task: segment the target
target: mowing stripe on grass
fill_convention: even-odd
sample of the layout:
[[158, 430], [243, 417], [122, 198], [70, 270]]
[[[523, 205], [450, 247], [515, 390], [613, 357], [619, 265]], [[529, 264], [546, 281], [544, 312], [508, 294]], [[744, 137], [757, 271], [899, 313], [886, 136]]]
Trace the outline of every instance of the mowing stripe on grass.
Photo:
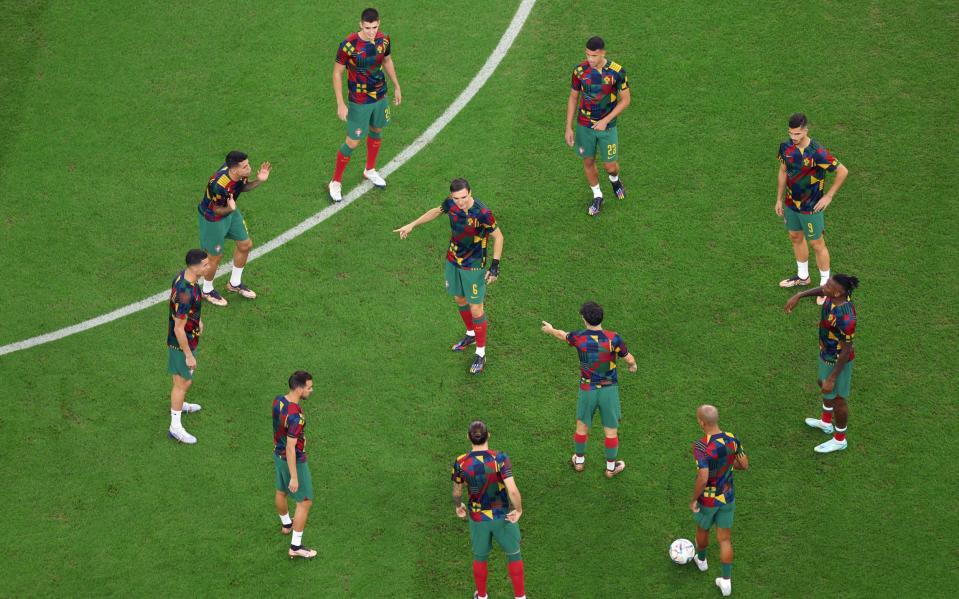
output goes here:
[[[416, 139], [379, 171], [386, 177], [401, 167], [432, 141], [472, 99], [491, 77], [517, 37], [537, 0], [523, 0], [502, 37], [482, 67], [453, 103]], [[20, 341], [0, 346], [0, 356], [61, 339], [113, 321], [168, 300], [169, 291], [162, 291], [145, 299], [71, 326]], [[329, 206], [271, 240], [253, 249], [248, 259], [253, 260], [285, 244], [316, 226], [347, 206], [371, 189], [372, 185], [367, 180], [348, 192], [340, 203]], [[231, 262], [218, 268], [216, 278], [232, 270]]]

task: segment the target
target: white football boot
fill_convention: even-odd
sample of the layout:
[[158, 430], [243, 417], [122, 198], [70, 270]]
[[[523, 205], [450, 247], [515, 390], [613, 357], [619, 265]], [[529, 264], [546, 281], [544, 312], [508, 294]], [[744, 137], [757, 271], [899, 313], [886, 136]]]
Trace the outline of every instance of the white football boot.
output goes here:
[[693, 561], [697, 567], [700, 571], [705, 572], [708, 570], [708, 566], [707, 559], [699, 560], [696, 554], [693, 555]]
[[190, 403], [184, 402], [181, 410], [185, 413], [193, 413], [198, 412], [202, 409], [201, 405], [197, 404]]
[[848, 447], [848, 441], [838, 441], [833, 438], [815, 447], [814, 451], [818, 453], [827, 453], [844, 450]]
[[731, 586], [731, 579], [726, 579], [721, 577], [715, 578], [715, 583], [720, 589], [722, 593], [722, 596], [726, 597], [731, 596], [732, 589]]
[[833, 434], [834, 428], [832, 424], [828, 424], [819, 419], [815, 418], [806, 418], [805, 422], [808, 426], [822, 430], [825, 434]]
[[185, 444], [196, 444], [197, 439], [186, 431], [183, 427], [178, 428], [170, 428], [168, 431], [168, 436], [172, 439]]
[[330, 199], [334, 202], [338, 202], [342, 201], [342, 183], [335, 181], [331, 181], [329, 184], [329, 195]]
[[376, 169], [371, 169], [367, 170], [364, 170], [363, 173], [364, 178], [368, 179], [375, 187], [381, 188], [385, 188], [387, 184], [384, 178], [378, 173]]

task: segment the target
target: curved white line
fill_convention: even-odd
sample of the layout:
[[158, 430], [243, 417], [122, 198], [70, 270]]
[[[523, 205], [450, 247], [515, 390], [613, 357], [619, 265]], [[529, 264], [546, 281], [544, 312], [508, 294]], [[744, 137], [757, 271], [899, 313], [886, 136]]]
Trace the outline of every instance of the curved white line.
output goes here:
[[[517, 37], [537, 0], [523, 0], [499, 42], [483, 66], [452, 104], [431, 124], [429, 128], [380, 170], [381, 174], [387, 176], [401, 167], [432, 141], [472, 99], [491, 77]], [[110, 322], [166, 301], [170, 291], [162, 291], [145, 299], [71, 326], [24, 340], [0, 346], [0, 355], [16, 352], [64, 338]], [[341, 202], [329, 206], [271, 240], [253, 249], [248, 259], [253, 260], [264, 255], [296, 238], [327, 219], [353, 202], [373, 187], [367, 180], [348, 192]], [[232, 267], [230, 263], [220, 267], [217, 272], [217, 278], [230, 271]]]

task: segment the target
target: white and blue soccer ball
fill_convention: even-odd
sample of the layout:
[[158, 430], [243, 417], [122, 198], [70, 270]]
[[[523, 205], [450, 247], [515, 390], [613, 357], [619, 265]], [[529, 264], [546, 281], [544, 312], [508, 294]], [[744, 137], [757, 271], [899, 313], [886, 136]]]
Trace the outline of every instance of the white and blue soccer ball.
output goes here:
[[683, 565], [689, 563], [695, 555], [695, 548], [692, 542], [687, 539], [681, 538], [673, 541], [669, 548], [669, 556], [672, 561], [679, 565]]

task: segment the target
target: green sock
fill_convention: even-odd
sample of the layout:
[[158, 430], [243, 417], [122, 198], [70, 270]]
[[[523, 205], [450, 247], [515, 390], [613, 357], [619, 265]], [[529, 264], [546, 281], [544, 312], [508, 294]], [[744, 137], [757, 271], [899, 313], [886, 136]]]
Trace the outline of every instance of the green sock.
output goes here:
[[721, 563], [721, 570], [723, 578], [730, 579], [733, 565], [732, 563]]
[[699, 551], [698, 551], [696, 555], [699, 560], [701, 561], [706, 559], [707, 552], [707, 548], [705, 548]]

